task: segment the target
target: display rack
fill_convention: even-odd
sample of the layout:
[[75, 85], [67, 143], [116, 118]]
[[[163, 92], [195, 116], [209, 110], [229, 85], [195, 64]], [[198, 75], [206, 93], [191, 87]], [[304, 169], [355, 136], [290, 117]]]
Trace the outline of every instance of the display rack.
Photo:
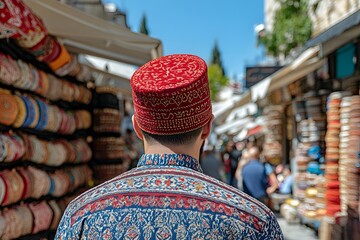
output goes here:
[[116, 88], [108, 87], [98, 87], [93, 98], [93, 131], [94, 141], [91, 143], [94, 151], [93, 161], [91, 163], [94, 173], [95, 183], [99, 184], [116, 176], [128, 170], [130, 165], [131, 160], [128, 151], [125, 140], [121, 133], [122, 115], [120, 111], [120, 101], [118, 98]]
[[[89, 187], [92, 183], [92, 175], [88, 166], [88, 162], [92, 158], [89, 145], [87, 152], [88, 154], [84, 160], [79, 154], [85, 154], [81, 150], [74, 148], [78, 147], [75, 143], [72, 149], [75, 155], [71, 162], [67, 162], [54, 166], [30, 161], [24, 156], [29, 153], [27, 148], [16, 161], [5, 162], [0, 160], [0, 181], [5, 184], [0, 186], [0, 229], [2, 224], [6, 227], [0, 230], [0, 238], [13, 237], [15, 236], [20, 239], [53, 239], [56, 231], [56, 226], [68, 202]], [[20, 136], [30, 136], [35, 137], [41, 142], [45, 144], [46, 148], [38, 149], [36, 151], [46, 151], [49, 153], [46, 157], [47, 159], [54, 158], [50, 153], [54, 149], [49, 149], [49, 144], [60, 141], [71, 143], [81, 138], [86, 145], [93, 133], [91, 127], [91, 118], [86, 120], [80, 119], [76, 123], [83, 126], [88, 125], [86, 128], [81, 128], [74, 131], [60, 133], [60, 132], [28, 127], [0, 124], [0, 141], [3, 141], [2, 136], [5, 134]], [[88, 83], [79, 81], [75, 76], [59, 76], [52, 71], [45, 63], [39, 61], [32, 55], [15, 44], [13, 40], [9, 39], [0, 39], [0, 54], [8, 56], [17, 61], [20, 60], [24, 63], [33, 66], [36, 72], [40, 70], [53, 77], [49, 81], [55, 79], [68, 82], [71, 87], [86, 88], [86, 93], [93, 93], [93, 90], [88, 88]], [[65, 124], [75, 123], [75, 112], [78, 111], [85, 111], [92, 112], [92, 107], [91, 102], [69, 101], [62, 99], [57, 100], [49, 99], [37, 92], [7, 84], [0, 78], [0, 89], [6, 90], [6, 93], [12, 96], [27, 96], [32, 99], [39, 99], [49, 105], [73, 118], [72, 120], [64, 123], [63, 119], [59, 122]], [[14, 214], [21, 207], [24, 209], [35, 211], [37, 204], [42, 204], [52, 211], [54, 215], [48, 223], [48, 229], [44, 229], [44, 225], [36, 230], [37, 225], [35, 222], [32, 231], [23, 236], [19, 236], [20, 232], [14, 233], [18, 230], [10, 226], [12, 222], [8, 222], [11, 216], [6, 214]], [[50, 194], [42, 194], [35, 198], [31, 196], [31, 192], [25, 193], [27, 188], [31, 187], [34, 192], [39, 189], [33, 189], [42, 186], [34, 186], [34, 175], [30, 175], [30, 169], [36, 169], [35, 173], [42, 173], [42, 176], [47, 176], [46, 182], [50, 182], [48, 189]], [[14, 192], [22, 190], [18, 198], [5, 203], [5, 197], [1, 194]], [[62, 192], [59, 190], [65, 182], [73, 186], [68, 189], [61, 189], [64, 193], [59, 196], [54, 191]], [[21, 229], [22, 218], [19, 220], [20, 212], [16, 219], [17, 228]], [[21, 185], [20, 189], [8, 184], [17, 182]], [[54, 207], [61, 210], [56, 217]], [[15, 180], [6, 179], [11, 176], [19, 179]], [[31, 177], [24, 178], [23, 172]], [[37, 214], [41, 215], [41, 210], [37, 210]], [[22, 139], [24, 146], [27, 146], [24, 139]], [[16, 175], [8, 175], [9, 171]], [[28, 108], [25, 114], [30, 114]], [[33, 213], [33, 221], [35, 221], [35, 215]], [[66, 129], [72, 129], [73, 127], [62, 128]], [[66, 180], [61, 180], [65, 176]], [[40, 115], [40, 111], [36, 114]], [[37, 232], [40, 228], [41, 232]]]

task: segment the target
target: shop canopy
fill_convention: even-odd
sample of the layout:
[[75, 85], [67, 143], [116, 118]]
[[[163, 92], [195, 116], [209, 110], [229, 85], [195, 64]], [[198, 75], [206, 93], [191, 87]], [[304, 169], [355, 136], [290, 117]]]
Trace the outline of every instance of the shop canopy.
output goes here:
[[311, 72], [315, 71], [321, 67], [326, 63], [326, 59], [320, 59], [318, 55], [321, 47], [317, 46], [306, 50], [296, 59], [289, 65], [281, 69], [275, 73], [261, 81], [252, 87], [239, 98], [235, 101], [230, 104], [226, 105], [223, 109], [216, 111], [216, 119], [222, 119], [223, 122], [227, 118], [231, 123], [234, 119], [230, 116], [232, 112], [238, 108], [244, 106], [249, 103], [253, 103], [263, 98], [270, 93], [276, 90], [286, 86], [304, 77]]
[[233, 96], [229, 99], [225, 101], [221, 102], [213, 103], [213, 108], [214, 122], [218, 124], [222, 124], [226, 119], [229, 114], [238, 106], [242, 106], [251, 101], [250, 92], [248, 91], [246, 92], [240, 96]]
[[310, 73], [315, 71], [321, 67], [326, 63], [326, 59], [320, 59], [318, 56], [320, 49], [319, 45], [306, 50], [296, 59], [289, 65], [283, 68], [255, 85], [250, 89], [251, 93], [251, 98], [253, 102], [263, 98], [268, 94], [276, 90], [286, 86], [304, 77]]
[[145, 35], [132, 32], [126, 28], [111, 22], [92, 16], [73, 7], [59, 2], [55, 0], [24, 0], [24, 3], [28, 5], [32, 10], [36, 14], [42, 19], [50, 34], [54, 35], [66, 46], [68, 50], [72, 52], [91, 55], [104, 58], [139, 66], [149, 61], [162, 55], [162, 45], [160, 40], [149, 37]]

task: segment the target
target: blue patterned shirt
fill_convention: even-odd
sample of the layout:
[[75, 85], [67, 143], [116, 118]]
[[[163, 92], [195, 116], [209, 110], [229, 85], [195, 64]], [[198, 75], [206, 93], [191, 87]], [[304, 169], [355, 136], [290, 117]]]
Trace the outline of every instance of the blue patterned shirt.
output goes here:
[[200, 166], [197, 160], [187, 155], [169, 154], [151, 154], [142, 156], [138, 163], [138, 167], [96, 187], [79, 196], [70, 203], [65, 212], [58, 229], [55, 239], [208, 239], [284, 239], [280, 228], [274, 215], [267, 207], [238, 190], [203, 174]]

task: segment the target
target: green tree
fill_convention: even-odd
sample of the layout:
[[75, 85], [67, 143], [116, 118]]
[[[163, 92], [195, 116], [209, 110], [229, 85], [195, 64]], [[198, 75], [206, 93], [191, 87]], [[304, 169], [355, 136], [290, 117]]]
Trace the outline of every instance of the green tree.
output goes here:
[[264, 45], [268, 55], [278, 57], [281, 55], [288, 56], [291, 51], [295, 48], [301, 47], [311, 38], [312, 30], [312, 23], [310, 18], [308, 14], [308, 0], [277, 0], [280, 4], [280, 8], [276, 11], [274, 21], [274, 26], [272, 32], [267, 32], [259, 39], [259, 43]]
[[149, 35], [149, 32], [147, 26], [147, 22], [146, 15], [143, 15], [143, 16], [140, 27], [140, 33], [147, 35]]
[[219, 93], [221, 89], [229, 84], [229, 80], [223, 73], [221, 67], [217, 64], [211, 64], [208, 68], [208, 76], [210, 88], [211, 95], [211, 99], [214, 101], [216, 101], [218, 97], [218, 93]]
[[219, 49], [217, 42], [216, 41], [214, 47], [212, 51], [212, 55], [210, 63], [210, 65], [216, 64], [217, 65], [221, 68], [222, 74], [225, 75], [225, 70], [222, 63], [220, 50]]

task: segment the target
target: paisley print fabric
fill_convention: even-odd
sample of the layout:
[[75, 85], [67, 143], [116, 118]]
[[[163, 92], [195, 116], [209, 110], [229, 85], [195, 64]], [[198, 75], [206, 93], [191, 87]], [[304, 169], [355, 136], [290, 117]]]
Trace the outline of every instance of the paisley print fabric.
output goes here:
[[60, 223], [55, 239], [279, 239], [283, 239], [283, 235], [275, 217], [271, 211], [262, 204], [236, 189], [203, 174], [200, 166], [197, 160], [187, 155], [169, 154], [153, 154], [142, 156], [138, 163], [138, 167], [88, 191], [75, 199], [70, 203]]

